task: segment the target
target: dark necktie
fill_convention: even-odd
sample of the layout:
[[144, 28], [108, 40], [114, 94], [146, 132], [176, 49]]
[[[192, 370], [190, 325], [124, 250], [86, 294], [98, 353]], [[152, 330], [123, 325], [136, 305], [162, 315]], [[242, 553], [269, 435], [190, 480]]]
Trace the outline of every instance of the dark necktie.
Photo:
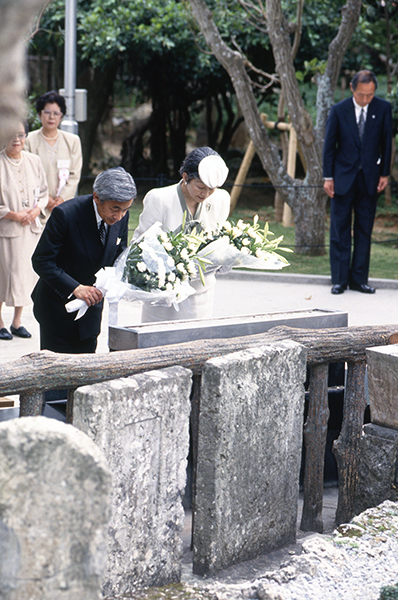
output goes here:
[[105, 246], [106, 240], [106, 233], [107, 235], [105, 224], [103, 220], [102, 219], [99, 228], [99, 235], [100, 241], [103, 247]]
[[359, 137], [362, 142], [365, 126], [365, 119], [364, 110], [362, 107], [359, 119], [358, 124]]

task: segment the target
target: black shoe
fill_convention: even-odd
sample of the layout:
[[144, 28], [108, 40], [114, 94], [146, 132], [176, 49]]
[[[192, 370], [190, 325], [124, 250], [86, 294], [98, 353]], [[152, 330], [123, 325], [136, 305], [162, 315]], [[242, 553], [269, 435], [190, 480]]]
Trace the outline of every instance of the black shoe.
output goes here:
[[331, 293], [335, 295], [344, 293], [344, 292], [347, 288], [347, 286], [346, 285], [338, 284], [334, 284], [331, 290]]
[[13, 337], [9, 331], [4, 327], [0, 329], [0, 340], [11, 340]]
[[371, 287], [366, 284], [359, 284], [355, 282], [351, 282], [349, 286], [351, 290], [358, 291], [362, 293], [370, 294], [374, 294], [376, 290], [376, 289]]
[[27, 331], [27, 329], [25, 327], [21, 326], [18, 328], [13, 327], [13, 325], [11, 325], [10, 328], [11, 333], [15, 336], [23, 338], [29, 338], [31, 337], [31, 333]]

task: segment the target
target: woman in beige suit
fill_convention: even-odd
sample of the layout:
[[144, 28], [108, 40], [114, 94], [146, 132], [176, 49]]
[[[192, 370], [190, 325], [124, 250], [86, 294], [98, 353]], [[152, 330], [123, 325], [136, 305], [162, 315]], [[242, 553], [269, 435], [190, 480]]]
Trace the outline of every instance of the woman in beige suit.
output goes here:
[[66, 112], [66, 106], [64, 97], [55, 91], [50, 91], [39, 97], [36, 103], [36, 110], [42, 124], [40, 129], [30, 132], [27, 138], [25, 150], [38, 155], [41, 159], [46, 174], [49, 191], [49, 202], [40, 218], [44, 225], [54, 207], [76, 196], [82, 168], [82, 151], [80, 139], [78, 135], [59, 129], [61, 121]]
[[[0, 154], [0, 340], [11, 340], [13, 335], [26, 338], [32, 336], [21, 323], [23, 306], [31, 304], [30, 295], [37, 280], [31, 264], [31, 256], [39, 239], [42, 227], [38, 217], [48, 202], [48, 189], [44, 170], [39, 157], [23, 151], [26, 137], [26, 129], [22, 121], [14, 137]], [[1, 313], [3, 302], [8, 306], [14, 306], [14, 317], [9, 331], [5, 326]]]

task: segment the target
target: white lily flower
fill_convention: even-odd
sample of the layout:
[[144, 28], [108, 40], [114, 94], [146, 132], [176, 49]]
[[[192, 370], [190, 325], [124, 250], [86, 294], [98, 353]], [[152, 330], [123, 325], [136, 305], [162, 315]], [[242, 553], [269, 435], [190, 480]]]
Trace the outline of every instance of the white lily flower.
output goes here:
[[259, 258], [265, 259], [266, 258], [268, 253], [260, 249], [259, 249], [255, 252], [255, 256]]
[[147, 267], [145, 263], [141, 261], [139, 262], [137, 262], [137, 270], [143, 273], [147, 270]]
[[195, 275], [196, 273], [196, 267], [194, 262], [193, 261], [189, 261], [187, 265], [187, 270], [190, 275]]
[[185, 274], [186, 274], [186, 270], [184, 264], [182, 263], [178, 263], [176, 266], [176, 268], [180, 273]]

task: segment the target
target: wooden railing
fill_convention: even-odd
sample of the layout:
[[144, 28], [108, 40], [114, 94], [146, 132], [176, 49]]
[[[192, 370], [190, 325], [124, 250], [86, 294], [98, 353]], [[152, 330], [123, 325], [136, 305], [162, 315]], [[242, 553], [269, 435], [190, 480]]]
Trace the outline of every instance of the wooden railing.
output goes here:
[[204, 363], [210, 358], [253, 347], [290, 339], [304, 345], [307, 350], [307, 362], [310, 368], [309, 408], [304, 430], [306, 453], [304, 476], [304, 499], [301, 530], [323, 532], [322, 514], [324, 457], [329, 413], [328, 402], [328, 364], [338, 362], [347, 362], [347, 371], [342, 428], [333, 450], [337, 461], [339, 482], [339, 495], [336, 517], [336, 524], [349, 521], [353, 515], [353, 506], [358, 476], [359, 446], [366, 404], [364, 385], [366, 362], [366, 348], [398, 343], [398, 325], [359, 327], [324, 329], [300, 329], [283, 326], [274, 328], [266, 333], [234, 338], [197, 341], [153, 348], [114, 352], [106, 354], [74, 355], [57, 354], [46, 351], [31, 354], [0, 366], [0, 395], [20, 394], [20, 416], [41, 415], [44, 391], [52, 389], [69, 389], [67, 416], [69, 422], [73, 422], [73, 390], [80, 386], [131, 375], [142, 372], [174, 365], [180, 365], [193, 370], [197, 382]]

